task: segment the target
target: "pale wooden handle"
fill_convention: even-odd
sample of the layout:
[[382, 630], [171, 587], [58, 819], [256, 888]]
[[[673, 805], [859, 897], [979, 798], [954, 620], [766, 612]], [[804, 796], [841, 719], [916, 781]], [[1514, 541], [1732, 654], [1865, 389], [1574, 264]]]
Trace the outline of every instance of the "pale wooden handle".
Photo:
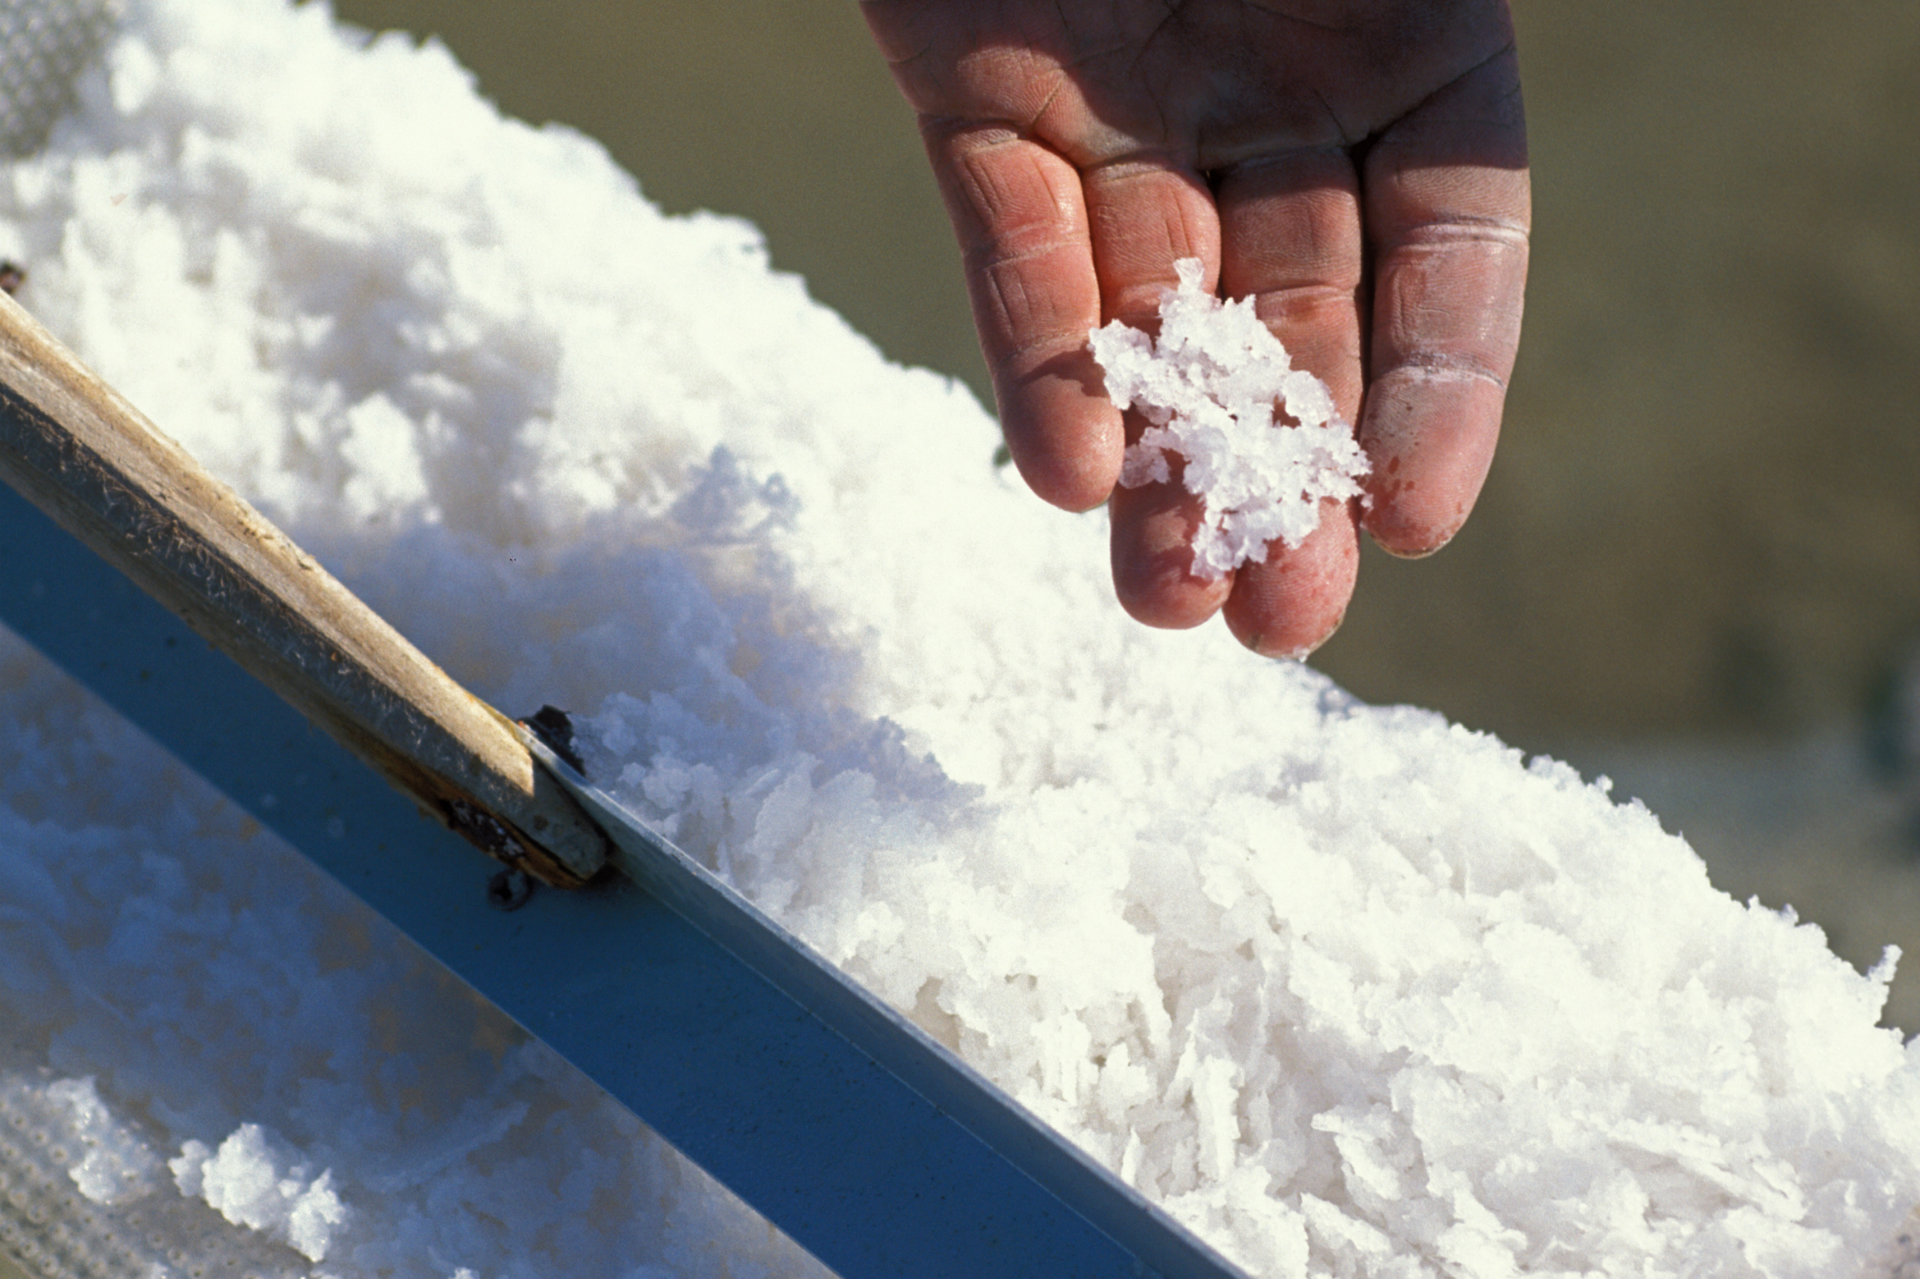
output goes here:
[[11, 299], [0, 295], [0, 477], [322, 728], [483, 849], [552, 883], [577, 886], [605, 865], [606, 838], [531, 755], [502, 716], [449, 677], [234, 492], [216, 479], [61, 345]]

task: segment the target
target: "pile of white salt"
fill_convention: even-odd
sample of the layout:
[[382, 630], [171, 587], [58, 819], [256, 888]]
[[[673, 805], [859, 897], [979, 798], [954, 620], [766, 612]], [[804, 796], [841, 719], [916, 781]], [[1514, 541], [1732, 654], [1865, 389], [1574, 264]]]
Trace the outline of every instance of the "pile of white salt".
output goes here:
[[[0, 253], [28, 265], [24, 304], [483, 697], [510, 709], [554, 702], [579, 714], [588, 769], [759, 903], [1252, 1271], [1274, 1275], [1687, 1274], [1801, 1276], [1890, 1273], [1920, 1195], [1920, 1047], [1874, 1025], [1892, 964], [1863, 976], [1830, 954], [1817, 930], [1714, 891], [1686, 844], [1569, 771], [1413, 709], [1360, 706], [1312, 671], [1243, 654], [1224, 633], [1167, 635], [1132, 626], [1109, 600], [1099, 523], [1049, 511], [993, 472], [993, 423], [945, 379], [893, 366], [768, 264], [752, 229], [724, 219], [662, 217], [588, 140], [499, 120], [441, 50], [343, 36], [321, 8], [261, 0], [134, 0], [107, 62], [43, 154], [0, 178]], [[257, 1232], [337, 1273], [531, 1273], [792, 1268], [802, 1260], [539, 1052], [377, 946], [311, 880], [261, 869], [263, 839], [108, 721], [42, 751], [80, 703], [17, 650], [9, 661], [0, 1001], [21, 1078], [92, 1077], [106, 1104], [146, 1125], [148, 1197], [205, 1192], [224, 1158], [298, 1183]]]

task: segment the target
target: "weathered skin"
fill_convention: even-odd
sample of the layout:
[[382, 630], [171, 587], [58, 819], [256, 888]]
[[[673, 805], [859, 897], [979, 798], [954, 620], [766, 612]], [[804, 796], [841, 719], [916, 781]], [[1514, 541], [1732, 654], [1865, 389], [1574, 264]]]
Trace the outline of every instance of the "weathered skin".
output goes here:
[[[1489, 467], [1519, 333], [1530, 215], [1523, 115], [1510, 16], [1502, 0], [864, 0], [869, 23], [919, 121], [955, 229], [1009, 447], [1024, 478], [1043, 499], [1076, 510], [1111, 500], [1113, 573], [1119, 601], [1140, 621], [1170, 628], [1196, 625], [1220, 610], [1241, 641], [1271, 655], [1305, 655], [1337, 628], [1353, 589], [1359, 526], [1396, 555], [1424, 555], [1444, 545], [1466, 519]], [[1256, 297], [1259, 312], [1296, 360], [1328, 382], [1374, 464], [1367, 505], [1333, 511], [1301, 546], [1211, 583], [1188, 572], [1198, 504], [1176, 484], [1116, 489], [1125, 438], [1141, 428], [1109, 404], [1084, 340], [1089, 329], [1116, 317], [1144, 326], [1179, 257], [1198, 256], [1222, 294]]]

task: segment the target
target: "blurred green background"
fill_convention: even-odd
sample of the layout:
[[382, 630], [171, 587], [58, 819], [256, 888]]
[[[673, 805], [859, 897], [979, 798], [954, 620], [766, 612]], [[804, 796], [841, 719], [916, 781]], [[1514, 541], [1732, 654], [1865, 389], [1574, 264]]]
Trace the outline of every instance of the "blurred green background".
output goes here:
[[[1536, 226], [1526, 328], [1499, 457], [1474, 520], [1440, 557], [1409, 564], [1370, 551], [1346, 626], [1314, 661], [1368, 701], [1417, 703], [1616, 778], [1695, 842], [1729, 892], [1799, 905], [1855, 963], [1871, 964], [1883, 942], [1903, 939], [1920, 970], [1920, 784], [1873, 772], [1862, 749], [1876, 697], [1920, 643], [1920, 6], [1908, 0], [1813, 6], [1776, 0], [1615, 0], [1517, 6], [1535, 178]], [[522, 5], [450, 0], [336, 0], [346, 21], [440, 36], [506, 112], [534, 121], [560, 120], [599, 138], [668, 211], [708, 208], [749, 217], [765, 231], [773, 257], [896, 359], [952, 372], [990, 403], [950, 236], [911, 121], [849, 0], [550, 0]], [[1898, 982], [1893, 1020], [1920, 1031], [1920, 975]]]

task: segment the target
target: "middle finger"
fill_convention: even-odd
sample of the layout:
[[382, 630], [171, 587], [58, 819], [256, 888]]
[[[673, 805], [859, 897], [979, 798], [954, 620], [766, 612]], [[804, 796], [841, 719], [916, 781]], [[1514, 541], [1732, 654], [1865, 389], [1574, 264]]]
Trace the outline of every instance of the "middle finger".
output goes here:
[[[1361, 305], [1364, 254], [1358, 176], [1346, 151], [1330, 147], [1303, 150], [1236, 166], [1219, 178], [1216, 195], [1222, 230], [1221, 292], [1228, 297], [1253, 296], [1256, 312], [1289, 351], [1294, 367], [1309, 371], [1327, 383], [1340, 416], [1356, 422], [1364, 383]], [[1342, 621], [1357, 569], [1357, 546], [1352, 507], [1326, 502], [1320, 527], [1293, 550], [1271, 542], [1265, 562], [1242, 565], [1224, 610], [1228, 624], [1244, 643], [1272, 656], [1302, 656], [1328, 638]]]

